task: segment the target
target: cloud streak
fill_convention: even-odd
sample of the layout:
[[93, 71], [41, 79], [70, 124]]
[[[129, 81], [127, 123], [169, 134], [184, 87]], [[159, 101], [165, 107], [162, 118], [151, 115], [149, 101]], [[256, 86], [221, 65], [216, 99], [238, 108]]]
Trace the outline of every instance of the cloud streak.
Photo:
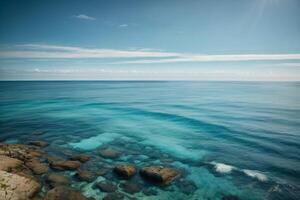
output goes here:
[[0, 58], [35, 59], [71, 59], [94, 58], [119, 58], [124, 60], [110, 63], [111, 64], [144, 64], [167, 63], [197, 62], [215, 62], [238, 61], [273, 61], [296, 60], [300, 60], [300, 54], [236, 54], [216, 55], [212, 55], [183, 53], [160, 51], [162, 50], [148, 49], [122, 50], [116, 49], [92, 48], [87, 48], [68, 46], [41, 44], [25, 44], [21, 45], [16, 45], [8, 49], [0, 50]]
[[81, 14], [73, 16], [78, 19], [87, 20], [92, 20], [90, 21], [95, 20], [96, 20], [96, 18], [83, 14]]

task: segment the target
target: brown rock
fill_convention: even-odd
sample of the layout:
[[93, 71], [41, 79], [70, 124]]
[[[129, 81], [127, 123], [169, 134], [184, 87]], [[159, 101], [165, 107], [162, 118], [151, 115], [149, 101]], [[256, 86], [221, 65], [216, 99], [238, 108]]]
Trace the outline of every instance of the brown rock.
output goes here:
[[152, 166], [148, 167], [145, 167], [141, 170], [140, 171], [141, 176], [146, 179], [152, 181], [152, 182], [164, 185], [171, 183], [174, 179], [180, 176], [180, 172], [177, 170], [169, 167], [157, 166]]
[[79, 192], [68, 187], [64, 186], [59, 186], [47, 192], [46, 196], [45, 196], [44, 200], [89, 200]]
[[32, 141], [28, 143], [30, 144], [29, 145], [37, 146], [40, 147], [44, 147], [48, 146], [48, 143], [44, 141]]
[[109, 181], [102, 181], [96, 184], [96, 185], [101, 191], [106, 192], [115, 192], [117, 190], [117, 186], [113, 183]]
[[135, 183], [131, 182], [127, 182], [125, 183], [121, 183], [120, 186], [126, 193], [128, 193], [132, 194], [140, 192], [142, 188], [141, 187], [141, 186]]
[[64, 161], [58, 161], [50, 162], [51, 169], [52, 168], [58, 170], [74, 170], [79, 168], [81, 164], [79, 161], [74, 161], [66, 160]]
[[79, 170], [76, 174], [76, 176], [79, 180], [89, 182], [91, 182], [96, 178], [94, 173], [91, 172], [86, 170]]
[[82, 162], [86, 162], [90, 160], [90, 156], [83, 154], [78, 154], [80, 155], [75, 155], [70, 158], [72, 160], [76, 160]]
[[49, 168], [47, 164], [42, 163], [38, 160], [35, 159], [31, 160], [27, 162], [26, 161], [26, 166], [32, 170], [34, 174], [39, 174], [37, 175], [43, 174], [47, 172], [48, 172]]
[[7, 156], [0, 155], [0, 170], [6, 171], [8, 172], [12, 172], [14, 169], [22, 167], [23, 163], [23, 162], [17, 159], [13, 158], [11, 158]]
[[3, 200], [25, 200], [29, 199], [33, 197], [39, 192], [40, 188], [41, 188], [39, 183], [35, 181], [35, 180], [20, 176], [16, 174], [13, 174], [0, 170], [0, 181], [1, 179], [0, 186], [0, 199]]
[[27, 145], [15, 144], [0, 144], [0, 155], [4, 155], [9, 157], [18, 159], [24, 161], [39, 157], [41, 157], [43, 153], [37, 150], [31, 146]]
[[106, 149], [101, 149], [99, 152], [101, 156], [105, 158], [109, 158], [113, 159], [114, 158], [118, 158], [120, 156], [120, 152], [112, 148], [104, 148]]
[[46, 181], [51, 185], [49, 186], [54, 187], [64, 185], [69, 185], [70, 183], [70, 182], [69, 178], [60, 174], [56, 173], [52, 173], [48, 175]]
[[114, 172], [120, 176], [124, 178], [128, 179], [135, 175], [136, 173], [136, 168], [132, 165], [124, 164], [120, 164], [122, 165], [118, 165], [114, 168]]
[[49, 164], [54, 163], [52, 162], [65, 161], [63, 159], [58, 157], [52, 156], [46, 156], [46, 158]]

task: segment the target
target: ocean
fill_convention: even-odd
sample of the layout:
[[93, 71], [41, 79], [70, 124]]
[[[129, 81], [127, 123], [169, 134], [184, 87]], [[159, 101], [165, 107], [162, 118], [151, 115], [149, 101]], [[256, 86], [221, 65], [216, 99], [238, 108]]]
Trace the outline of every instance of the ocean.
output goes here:
[[[116, 159], [102, 159], [100, 164], [113, 166], [117, 163], [124, 162], [134, 164], [138, 169], [151, 165], [168, 165], [182, 171], [182, 176], [166, 187], [160, 187], [145, 183], [138, 176], [133, 180], [147, 188], [153, 188], [157, 193], [153, 195], [146, 195], [142, 192], [126, 194], [128, 198], [147, 199], [193, 199], [197, 200], [206, 199], [300, 199], [300, 82], [234, 82], [192, 81], [1, 81], [0, 86], [0, 139], [2, 143], [27, 143], [32, 140], [43, 140], [51, 144], [44, 150], [58, 156], [65, 156], [73, 152], [83, 152], [98, 158], [97, 150], [106, 145], [119, 150], [123, 155]], [[105, 194], [92, 186], [99, 180], [109, 179], [118, 184], [119, 180], [112, 175], [105, 177], [99, 177], [92, 184], [72, 179], [72, 187], [78, 189], [86, 196], [101, 200]], [[96, 171], [103, 166], [92, 160], [86, 167]], [[74, 172], [64, 172], [72, 178]]]

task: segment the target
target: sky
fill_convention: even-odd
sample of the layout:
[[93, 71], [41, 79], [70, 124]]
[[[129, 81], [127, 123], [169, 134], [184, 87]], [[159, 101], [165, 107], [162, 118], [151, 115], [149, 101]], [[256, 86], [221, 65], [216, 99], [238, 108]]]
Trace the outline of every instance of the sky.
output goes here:
[[300, 81], [300, 0], [221, 0], [131, 0], [47, 0], [0, 0], [0, 80], [215, 80], [294, 81]]

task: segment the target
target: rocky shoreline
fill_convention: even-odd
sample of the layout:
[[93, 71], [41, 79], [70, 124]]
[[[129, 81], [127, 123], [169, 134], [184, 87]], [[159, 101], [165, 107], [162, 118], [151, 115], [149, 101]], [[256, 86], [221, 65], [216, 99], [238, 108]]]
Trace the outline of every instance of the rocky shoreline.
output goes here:
[[[48, 143], [44, 141], [31, 141], [26, 144], [0, 144], [0, 199], [7, 200], [27, 200], [31, 199], [36, 200], [91, 200], [96, 198], [84, 194], [76, 188], [73, 187], [74, 183], [91, 183], [93, 188], [104, 194], [103, 199], [107, 200], [128, 199], [136, 199], [131, 195], [140, 192], [147, 196], [157, 195], [157, 190], [154, 188], [166, 188], [184, 175], [182, 171], [171, 166], [163, 165], [154, 165], [153, 163], [143, 166], [138, 166], [133, 162], [129, 163], [130, 159], [125, 162], [113, 162], [109, 165], [96, 168], [93, 164], [91, 168], [89, 163], [96, 162], [103, 160], [113, 160], [119, 158], [123, 153], [113, 148], [105, 146], [97, 149], [99, 157], [96, 158], [90, 155], [82, 153], [76, 154], [73, 151], [68, 157], [59, 157], [51, 154], [47, 150]], [[196, 189], [194, 185], [188, 184], [187, 187], [191, 187], [189, 192]], [[103, 180], [98, 182], [100, 176]]]

